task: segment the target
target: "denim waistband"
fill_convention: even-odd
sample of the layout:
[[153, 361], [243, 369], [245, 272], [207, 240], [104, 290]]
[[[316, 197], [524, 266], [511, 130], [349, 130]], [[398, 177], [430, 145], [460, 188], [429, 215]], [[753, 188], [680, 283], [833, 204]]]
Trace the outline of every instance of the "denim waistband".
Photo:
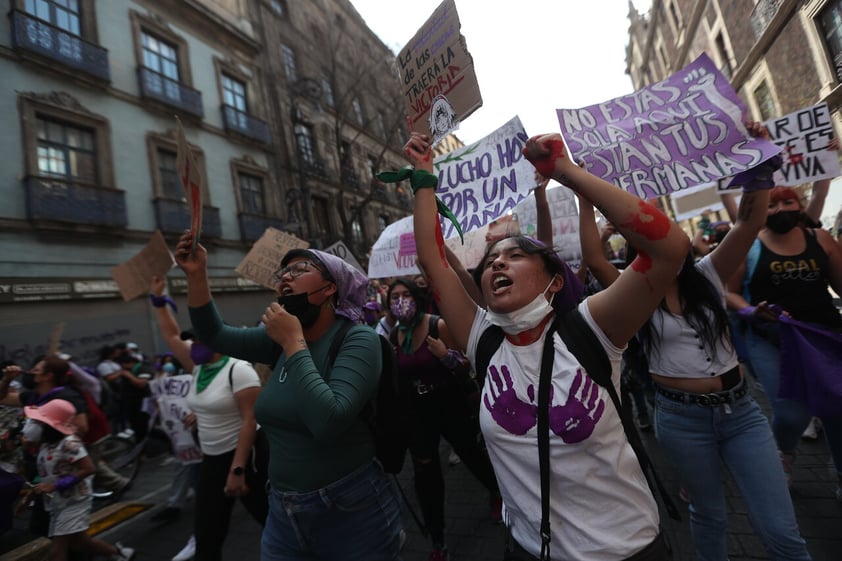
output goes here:
[[330, 503], [330, 499], [358, 486], [361, 481], [385, 476], [381, 466], [376, 459], [373, 459], [341, 478], [321, 488], [310, 491], [286, 491], [270, 488], [271, 496], [288, 504], [304, 505], [317, 503], [322, 504]]
[[655, 387], [658, 393], [670, 400], [683, 403], [694, 404], [711, 407], [720, 405], [733, 403], [747, 395], [748, 390], [746, 382], [743, 378], [735, 387], [725, 391], [702, 394], [684, 392], [656, 384]]

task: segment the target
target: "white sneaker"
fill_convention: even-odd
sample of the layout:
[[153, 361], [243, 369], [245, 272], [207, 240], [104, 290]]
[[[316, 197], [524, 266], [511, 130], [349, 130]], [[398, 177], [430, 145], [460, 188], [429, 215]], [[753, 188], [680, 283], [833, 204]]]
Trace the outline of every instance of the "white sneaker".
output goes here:
[[187, 561], [193, 558], [196, 552], [195, 535], [191, 535], [190, 539], [183, 549], [172, 558], [172, 561]]
[[120, 542], [116, 542], [114, 546], [118, 549], [118, 553], [112, 556], [111, 559], [113, 561], [130, 561], [134, 557], [135, 553], [135, 549], [133, 548], [123, 546]]
[[812, 417], [810, 422], [802, 434], [802, 438], [814, 441], [818, 439], [818, 432], [820, 428], [820, 421], [816, 417]]

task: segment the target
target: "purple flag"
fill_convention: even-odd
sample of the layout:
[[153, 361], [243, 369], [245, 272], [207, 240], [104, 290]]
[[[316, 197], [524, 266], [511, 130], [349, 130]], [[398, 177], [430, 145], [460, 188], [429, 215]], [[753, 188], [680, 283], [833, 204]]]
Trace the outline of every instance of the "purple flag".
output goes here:
[[819, 417], [842, 417], [842, 334], [826, 331], [782, 315], [780, 319], [781, 348], [779, 397], [804, 402], [812, 414]]
[[648, 86], [631, 94], [581, 109], [557, 109], [562, 133], [574, 158], [586, 162], [588, 171], [644, 199], [653, 198], [683, 189], [712, 182], [748, 169], [782, 151], [772, 142], [751, 137], [744, 126], [746, 110], [726, 78], [721, 74], [707, 55], [703, 54], [692, 63], [663, 81]]

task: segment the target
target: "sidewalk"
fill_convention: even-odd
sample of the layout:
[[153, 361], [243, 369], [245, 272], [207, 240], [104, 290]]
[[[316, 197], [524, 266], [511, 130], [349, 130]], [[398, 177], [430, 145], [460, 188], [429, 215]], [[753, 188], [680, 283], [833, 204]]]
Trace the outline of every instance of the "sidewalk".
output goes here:
[[[189, 502], [178, 521], [167, 525], [154, 524], [149, 517], [163, 506], [175, 465], [159, 458], [145, 461], [133, 486], [122, 498], [123, 503], [109, 507], [118, 512], [122, 506], [142, 506], [135, 516], [98, 535], [110, 542], [119, 540], [139, 550], [135, 561], [167, 561], [185, 544], [192, 530], [193, 501]], [[835, 477], [826, 444], [821, 438], [817, 442], [803, 441], [795, 468], [792, 495], [801, 532], [815, 561], [840, 561], [842, 554], [842, 505], [834, 499]], [[504, 528], [490, 520], [488, 494], [461, 463], [454, 466], [445, 465], [447, 498], [447, 539], [452, 561], [496, 561], [500, 559], [504, 540]], [[650, 431], [642, 435], [663, 480], [682, 514], [683, 522], [675, 522], [662, 513], [663, 526], [674, 549], [674, 561], [694, 561], [686, 504], [678, 499], [678, 479], [659, 449], [653, 435]], [[744, 505], [727, 473], [723, 470], [729, 510], [729, 553], [731, 561], [768, 560], [760, 541], [753, 532]], [[225, 560], [251, 561], [259, 559], [260, 526], [254, 523], [241, 507], [237, 505], [223, 552]], [[402, 553], [402, 561], [426, 561], [431, 546], [407, 511], [404, 521], [408, 538]], [[407, 466], [397, 478], [413, 509], [420, 515], [413, 488], [411, 464], [407, 461]], [[766, 411], [765, 395], [753, 388], [752, 393]], [[40, 554], [27, 556], [26, 561], [46, 559], [43, 548]], [[0, 561], [20, 560], [7, 555], [0, 555]], [[448, 449], [443, 445], [442, 456], [446, 463]], [[107, 520], [104, 510], [94, 515]], [[0, 536], [1, 545], [7, 536]]]

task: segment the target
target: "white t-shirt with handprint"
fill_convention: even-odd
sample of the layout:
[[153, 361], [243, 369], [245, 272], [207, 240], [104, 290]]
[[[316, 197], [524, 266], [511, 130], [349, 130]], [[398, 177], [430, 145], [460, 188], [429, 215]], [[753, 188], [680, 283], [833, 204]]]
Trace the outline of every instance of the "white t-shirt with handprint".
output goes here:
[[[598, 561], [620, 561], [641, 550], [657, 537], [659, 520], [657, 507], [635, 454], [627, 440], [619, 417], [607, 391], [587, 376], [556, 332], [554, 338], [555, 353], [550, 398], [550, 498], [551, 550], [553, 558]], [[515, 539], [531, 554], [539, 556], [541, 510], [537, 434], [537, 394], [544, 341], [542, 337], [530, 345], [518, 346], [505, 339], [491, 358], [482, 393], [480, 423], [504, 501], [506, 523]], [[612, 366], [612, 379], [618, 391], [622, 349], [615, 347], [594, 322], [585, 299], [578, 309], [604, 347]], [[468, 341], [468, 357], [474, 364], [480, 335], [491, 325], [481, 308], [476, 315]]]

